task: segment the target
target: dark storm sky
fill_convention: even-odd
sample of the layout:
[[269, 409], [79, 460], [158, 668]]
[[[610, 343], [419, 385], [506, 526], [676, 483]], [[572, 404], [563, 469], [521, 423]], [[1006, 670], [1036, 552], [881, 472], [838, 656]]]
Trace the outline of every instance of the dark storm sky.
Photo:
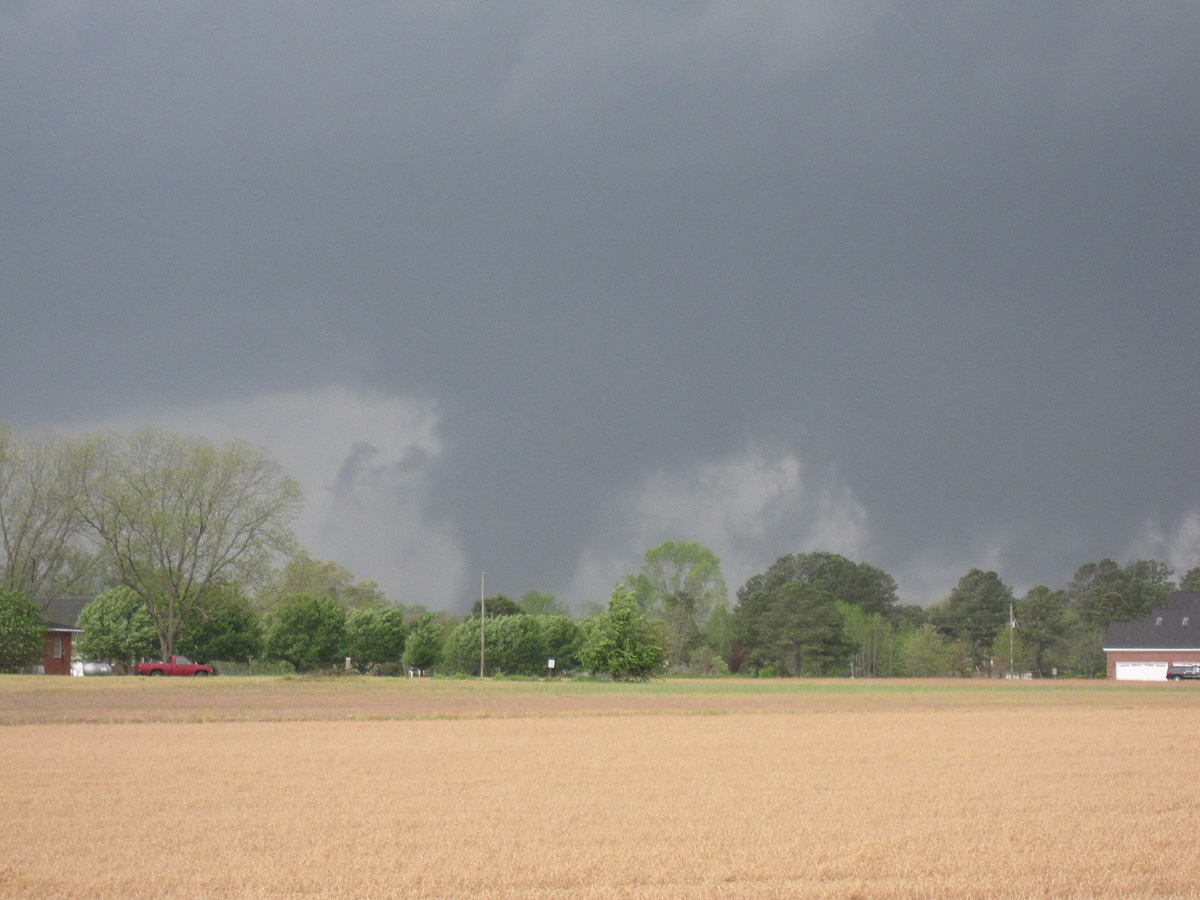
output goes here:
[[268, 445], [305, 484], [310, 500], [299, 531], [316, 556], [339, 559], [404, 602], [463, 607], [485, 569], [495, 591], [553, 590], [571, 602], [598, 599], [659, 540], [701, 540], [721, 554], [731, 588], [787, 551], [833, 549], [892, 571], [907, 601], [935, 601], [971, 566], [994, 568], [1014, 587], [1064, 583], [1082, 562], [1153, 554], [1182, 570], [1200, 563], [1200, 354], [1200, 6], [1190, 3], [778, 3], [774, 2], [40, 3], [0, 2], [0, 418], [67, 431], [147, 423]]

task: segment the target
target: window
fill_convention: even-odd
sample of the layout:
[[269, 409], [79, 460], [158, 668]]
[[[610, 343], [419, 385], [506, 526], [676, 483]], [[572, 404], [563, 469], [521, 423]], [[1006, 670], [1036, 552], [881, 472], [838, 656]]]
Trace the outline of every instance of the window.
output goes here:
[[54, 638], [54, 643], [53, 650], [55, 659], [63, 659], [63, 644], [61, 635]]

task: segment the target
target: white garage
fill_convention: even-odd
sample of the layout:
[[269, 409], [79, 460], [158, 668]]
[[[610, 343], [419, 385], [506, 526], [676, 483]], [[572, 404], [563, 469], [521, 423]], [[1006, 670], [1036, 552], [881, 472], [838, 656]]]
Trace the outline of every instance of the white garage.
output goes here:
[[1167, 681], [1168, 662], [1116, 662], [1115, 667], [1115, 680], [1144, 681]]

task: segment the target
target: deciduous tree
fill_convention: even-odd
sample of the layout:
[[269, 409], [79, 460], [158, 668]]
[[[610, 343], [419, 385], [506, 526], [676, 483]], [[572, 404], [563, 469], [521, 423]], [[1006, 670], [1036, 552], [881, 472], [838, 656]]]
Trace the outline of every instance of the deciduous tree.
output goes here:
[[539, 616], [547, 615], [554, 616], [569, 616], [569, 611], [565, 604], [555, 598], [553, 594], [535, 590], [528, 590], [518, 602], [522, 611], [528, 615]]
[[665, 542], [647, 551], [641, 572], [626, 579], [630, 593], [648, 618], [660, 621], [667, 644], [669, 661], [675, 665], [687, 665], [691, 651], [700, 643], [700, 631], [716, 609], [727, 607], [727, 590], [717, 554], [697, 542], [680, 542]]
[[486, 633], [487, 647], [486, 661], [490, 671], [497, 671], [504, 674], [525, 675], [541, 674], [545, 672], [548, 655], [545, 637], [537, 617], [525, 615], [508, 615], [489, 620]]
[[105, 660], [129, 668], [136, 660], [157, 654], [159, 646], [158, 637], [144, 603], [135, 591], [125, 586], [118, 586], [99, 595], [80, 612], [77, 624], [82, 631], [78, 646], [83, 656]]
[[264, 642], [264, 631], [261, 616], [247, 599], [237, 591], [212, 591], [202, 607], [198, 608], [183, 628], [177, 641], [177, 651], [198, 662], [229, 661], [246, 661], [261, 654]]
[[387, 598], [374, 581], [356, 581], [352, 572], [340, 563], [313, 559], [307, 552], [299, 552], [292, 555], [280, 571], [273, 576], [258, 594], [260, 605], [268, 608], [283, 598], [295, 594], [305, 594], [333, 599], [347, 609], [370, 607], [383, 607], [387, 605]]
[[745, 648], [751, 664], [760, 667], [767, 666], [791, 675], [824, 675], [833, 667], [847, 663], [854, 647], [845, 635], [842, 617], [831, 594], [802, 581], [793, 581], [744, 597], [735, 611], [737, 642]]
[[1084, 620], [1090, 625], [1102, 628], [1115, 621], [1135, 621], [1145, 617], [1156, 607], [1164, 605], [1174, 586], [1171, 582], [1172, 569], [1165, 564], [1154, 560], [1136, 560], [1122, 567], [1109, 558], [1096, 563], [1088, 563], [1077, 570], [1067, 589], [1071, 605], [1080, 612]]
[[380, 665], [402, 662], [408, 631], [402, 611], [393, 607], [368, 607], [351, 610], [347, 615], [346, 628], [347, 635], [346, 652], [359, 672], [365, 673]]
[[[482, 605], [486, 607], [486, 614], [488, 618], [494, 618], [526, 614], [522, 607], [505, 595], [501, 594], [486, 598]], [[478, 620], [480, 616], [481, 609], [481, 601], [477, 600], [472, 604], [471, 616]]]
[[897, 599], [897, 588], [895, 580], [885, 572], [868, 564], [855, 562], [841, 555], [827, 552], [806, 552], [786, 555], [780, 558], [765, 572], [751, 577], [738, 592], [739, 601], [756, 592], [768, 591], [787, 583], [796, 581], [805, 582], [832, 595], [836, 600], [857, 606], [868, 614], [891, 614]]
[[82, 460], [74, 442], [47, 432], [38, 432], [18, 439], [9, 427], [0, 422], [0, 564], [0, 590], [16, 591], [37, 602], [40, 598], [68, 594], [89, 577], [95, 567], [95, 554], [86, 542], [85, 524], [72, 495], [72, 481]]
[[271, 612], [267, 633], [265, 650], [268, 657], [285, 661], [292, 665], [297, 673], [334, 666], [344, 657], [346, 642], [346, 611], [335, 601], [326, 597], [314, 597], [310, 595], [293, 595], [280, 601]]
[[1182, 578], [1179, 585], [1179, 589], [1183, 591], [1200, 591], [1200, 567], [1195, 567], [1188, 570]]
[[[582, 639], [579, 626], [566, 616], [507, 615], [488, 619], [485, 624], [486, 668], [487, 674], [524, 675], [537, 675], [546, 673], [548, 659], [554, 658], [557, 670], [563, 671], [575, 668]], [[479, 641], [480, 623], [478, 617], [472, 617], [456, 626], [446, 639], [442, 661], [445, 671], [479, 675]]]
[[1015, 609], [1018, 636], [1022, 645], [1029, 650], [1031, 664], [1040, 677], [1047, 674], [1046, 658], [1048, 652], [1062, 645], [1067, 631], [1067, 596], [1065, 591], [1056, 591], [1042, 585], [1029, 589], [1025, 596], [1016, 602]]
[[654, 616], [661, 613], [661, 605], [669, 597], [687, 596], [694, 607], [699, 622], [703, 622], [715, 607], [727, 603], [727, 591], [718, 556], [710, 549], [696, 542], [674, 542], [668, 541], [648, 550], [640, 574], [629, 579], [631, 593], [647, 615]]
[[294, 541], [290, 526], [300, 506], [300, 489], [269, 454], [238, 440], [217, 448], [208, 442], [147, 428], [127, 437], [110, 434], [88, 443], [87, 460], [73, 492], [79, 514], [95, 530], [110, 566], [120, 580], [141, 597], [156, 628], [163, 657], [173, 654], [179, 632], [215, 589], [242, 588], [262, 582], [276, 553], [293, 550]]
[[944, 676], [950, 673], [951, 665], [951, 649], [934, 625], [926, 623], [904, 640], [900, 653], [900, 669], [902, 674], [912, 677]]
[[[477, 677], [480, 673], [480, 622], [477, 617], [467, 619], [450, 629], [443, 644], [439, 666], [443, 674], [463, 674]], [[408, 656], [413, 656], [410, 649]], [[485, 642], [488, 637], [485, 631]], [[409, 660], [409, 666], [414, 664]]]
[[571, 671], [579, 666], [579, 654], [583, 641], [583, 635], [577, 623], [566, 615], [545, 615], [536, 617], [543, 636], [546, 657], [555, 659], [556, 672]]
[[848, 639], [855, 648], [853, 659], [856, 674], [861, 677], [889, 676], [895, 673], [895, 638], [893, 625], [880, 613], [866, 613], [856, 605], [838, 602], [838, 609], [843, 618], [843, 629]]
[[0, 671], [10, 671], [19, 667], [38, 663], [41, 658], [46, 636], [46, 625], [36, 605], [22, 593], [13, 591], [0, 591]]
[[404, 656], [404, 660], [407, 665], [420, 671], [437, 666], [441, 660], [446, 635], [433, 613], [423, 613], [418, 618], [413, 629], [407, 638]]
[[618, 680], [627, 679], [643, 680], [658, 673], [667, 657], [666, 643], [660, 628], [646, 619], [632, 595], [622, 584], [614, 589], [607, 609], [587, 624], [584, 643], [579, 654], [581, 664], [591, 672], [607, 674]]
[[931, 620], [941, 633], [953, 639], [960, 640], [968, 647], [975, 663], [987, 655], [998, 632], [1009, 621], [1010, 605], [1015, 601], [1011, 589], [1003, 583], [996, 572], [973, 569], [963, 576], [945, 599], [930, 610]]

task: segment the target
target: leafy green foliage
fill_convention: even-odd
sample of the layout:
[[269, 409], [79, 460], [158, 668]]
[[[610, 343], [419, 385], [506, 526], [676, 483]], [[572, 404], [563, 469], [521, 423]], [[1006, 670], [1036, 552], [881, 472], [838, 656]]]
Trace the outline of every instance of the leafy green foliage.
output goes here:
[[727, 602], [727, 590], [717, 555], [710, 549], [694, 541], [675, 542], [669, 541], [647, 550], [640, 575], [629, 580], [631, 592], [643, 610], [650, 616], [661, 612], [661, 604], [670, 597], [687, 597], [700, 620], [706, 619], [713, 608]]
[[843, 629], [843, 619], [831, 594], [803, 581], [792, 581], [768, 590], [757, 592], [743, 598], [735, 613], [737, 641], [747, 651], [747, 662], [758, 669], [768, 665], [781, 673], [822, 675], [848, 662], [853, 648]]
[[989, 678], [993, 675], [1000, 676], [1007, 672], [1018, 675], [1034, 669], [1034, 654], [1022, 629], [1003, 627], [997, 634], [989, 650], [988, 671]]
[[934, 625], [927, 623], [918, 629], [904, 640], [900, 652], [899, 667], [901, 674], [912, 677], [944, 676], [951, 673], [952, 661], [952, 649]]
[[440, 671], [445, 674], [480, 675], [480, 622], [477, 618], [470, 618], [454, 627], [447, 635], [442, 651], [440, 663]]
[[546, 670], [547, 652], [544, 634], [536, 618], [526, 615], [511, 615], [489, 620], [486, 631], [487, 643], [486, 663], [488, 671], [498, 671], [504, 674], [525, 675], [543, 674]]
[[698, 602], [692, 594], [685, 592], [679, 592], [663, 598], [661, 605], [661, 619], [667, 644], [669, 660], [673, 663], [686, 666], [690, 663], [692, 651], [696, 649], [700, 642], [700, 630], [698, 620]]
[[1094, 678], [1092, 677], [1104, 677], [1107, 667], [1107, 658], [1103, 650], [1104, 628], [1087, 623], [1075, 611], [1069, 610], [1067, 614], [1067, 623], [1062, 644], [1056, 651], [1053, 665], [1057, 666], [1059, 676]]
[[914, 630], [929, 622], [929, 610], [916, 604], [898, 604], [888, 613], [888, 618], [900, 630]]
[[9, 671], [22, 666], [36, 664], [41, 660], [46, 634], [46, 625], [36, 605], [23, 594], [16, 591], [0, 591], [0, 671]]
[[53, 596], [79, 596], [76, 592], [88, 582], [96, 567], [94, 557], [83, 549], [81, 540], [86, 524], [73, 500], [72, 485], [82, 461], [77, 442], [42, 431], [18, 439], [7, 425], [0, 423], [0, 590], [17, 591], [32, 599]]
[[643, 680], [659, 672], [667, 657], [666, 643], [660, 628], [656, 624], [647, 621], [632, 594], [619, 584], [611, 596], [608, 609], [587, 623], [585, 640], [579, 654], [581, 665], [595, 673], [609, 674], [615, 679], [634, 679]]
[[81, 654], [87, 657], [106, 660], [129, 667], [138, 659], [152, 657], [159, 652], [158, 636], [143, 602], [136, 592], [127, 587], [121, 586], [105, 592], [83, 608], [76, 623], [82, 632], [78, 640], [78, 648]]
[[242, 661], [261, 655], [265, 638], [262, 619], [245, 597], [231, 591], [218, 591], [210, 596], [208, 602], [198, 608], [181, 632], [177, 640], [177, 650], [195, 661], [206, 663], [218, 660], [231, 661]]
[[284, 660], [293, 666], [297, 673], [334, 666], [343, 659], [346, 640], [346, 612], [337, 602], [330, 598], [305, 595], [292, 595], [281, 600], [271, 612], [265, 649], [268, 658]]
[[1186, 572], [1182, 578], [1179, 585], [1179, 589], [1183, 591], [1200, 591], [1200, 567], [1194, 567]]
[[804, 582], [830, 594], [837, 600], [857, 606], [867, 613], [891, 614], [896, 602], [897, 588], [895, 580], [884, 571], [864, 563], [856, 563], [840, 555], [826, 552], [809, 552], [782, 556], [764, 573], [751, 577], [738, 592], [739, 602], [752, 594], [771, 590], [791, 582]]
[[1016, 630], [1022, 647], [1028, 650], [1027, 665], [1040, 675], [1048, 675], [1047, 654], [1061, 647], [1066, 637], [1069, 621], [1067, 608], [1068, 598], [1066, 591], [1055, 591], [1040, 585], [1030, 589], [1015, 605]]
[[530, 590], [525, 593], [518, 602], [521, 609], [525, 614], [533, 616], [556, 616], [569, 617], [569, 611], [565, 604], [555, 598], [553, 594], [534, 590]]
[[[555, 658], [557, 672], [577, 667], [577, 655], [582, 640], [579, 626], [566, 616], [511, 615], [485, 620], [486, 674], [539, 675], [547, 673], [547, 659]], [[445, 671], [478, 676], [480, 660], [480, 623], [478, 618], [470, 618], [453, 629], [447, 638], [442, 661]]]
[[300, 507], [300, 488], [267, 453], [235, 440], [219, 448], [199, 438], [187, 438], [154, 429], [143, 429], [125, 438], [112, 434], [90, 441], [83, 449], [86, 459], [73, 495], [78, 513], [93, 529], [112, 572], [141, 597], [156, 629], [164, 657], [173, 653], [179, 633], [216, 590], [257, 584], [268, 574], [274, 553], [291, 551], [295, 540], [289, 526]]
[[[488, 618], [495, 618], [507, 616], [521, 615], [525, 613], [522, 607], [508, 597], [502, 594], [486, 598], [483, 604], [486, 608], [486, 614]], [[471, 616], [476, 619], [480, 618], [481, 602], [476, 600], [472, 605]]]
[[[696, 651], [702, 651], [708, 647], [720, 660], [728, 660], [735, 640], [735, 621], [734, 612], [726, 605], [721, 605], [715, 608], [700, 630], [701, 644]], [[702, 652], [702, 660], [707, 669], [708, 652]]]
[[932, 622], [942, 634], [963, 643], [975, 662], [987, 656], [998, 631], [1009, 622], [1010, 605], [1014, 602], [1012, 591], [995, 572], [972, 569], [963, 576], [945, 599], [930, 610]]
[[404, 660], [410, 667], [420, 670], [436, 667], [441, 662], [445, 634], [435, 615], [431, 613], [423, 613], [418, 618], [406, 641]]
[[689, 665], [691, 653], [703, 645], [702, 628], [715, 610], [727, 608], [727, 590], [717, 554], [696, 542], [673, 542], [667, 541], [647, 551], [641, 572], [626, 579], [631, 595], [648, 618], [661, 622], [671, 665], [684, 668]]
[[1086, 623], [1102, 628], [1115, 621], [1135, 621], [1145, 617], [1155, 608], [1166, 604], [1166, 600], [1174, 586], [1170, 580], [1173, 571], [1163, 563], [1153, 560], [1137, 560], [1122, 567], [1109, 558], [1096, 563], [1089, 563], [1079, 568], [1067, 589], [1072, 605], [1079, 610]]
[[343, 565], [332, 561], [315, 560], [304, 551], [291, 556], [283, 567], [258, 594], [260, 604], [268, 608], [289, 595], [302, 594], [331, 598], [347, 609], [387, 606], [386, 596], [373, 581], [355, 581], [353, 573]]
[[567, 672], [579, 667], [579, 654], [583, 644], [583, 634], [578, 624], [565, 615], [545, 615], [535, 617], [541, 630], [544, 644], [546, 659], [554, 658], [556, 672]]
[[866, 613], [858, 606], [838, 601], [837, 607], [843, 618], [843, 629], [847, 638], [855, 648], [853, 658], [855, 674], [860, 677], [885, 677], [897, 674], [896, 641], [896, 629], [886, 617], [879, 613]]
[[402, 611], [393, 607], [365, 607], [351, 610], [346, 617], [346, 654], [350, 656], [355, 667], [361, 674], [385, 664], [398, 663], [402, 660], [408, 632]]

